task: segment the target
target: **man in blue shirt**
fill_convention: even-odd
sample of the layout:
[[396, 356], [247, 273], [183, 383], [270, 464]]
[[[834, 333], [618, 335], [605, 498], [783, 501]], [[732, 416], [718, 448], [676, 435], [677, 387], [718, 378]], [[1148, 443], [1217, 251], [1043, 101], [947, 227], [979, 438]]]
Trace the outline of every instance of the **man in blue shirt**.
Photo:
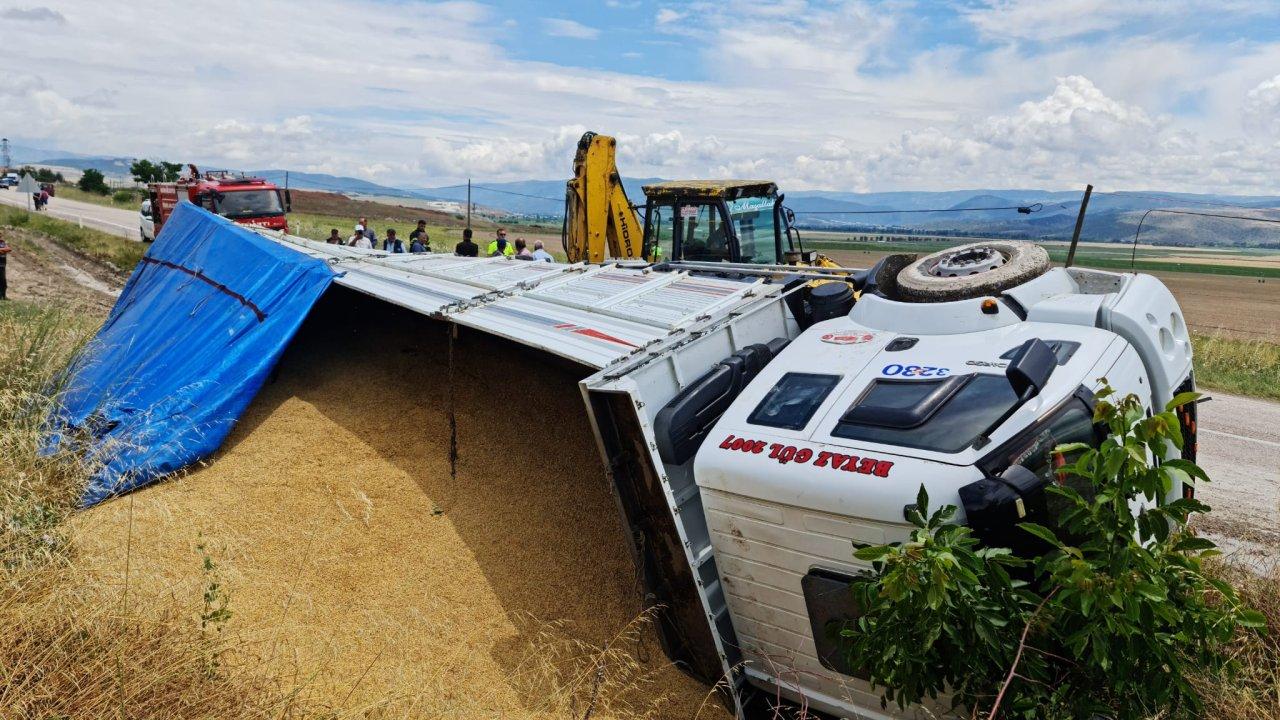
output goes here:
[[534, 249], [532, 253], [532, 257], [534, 261], [553, 262], [554, 260], [552, 255], [545, 251], [543, 242], [540, 240], [534, 240]]

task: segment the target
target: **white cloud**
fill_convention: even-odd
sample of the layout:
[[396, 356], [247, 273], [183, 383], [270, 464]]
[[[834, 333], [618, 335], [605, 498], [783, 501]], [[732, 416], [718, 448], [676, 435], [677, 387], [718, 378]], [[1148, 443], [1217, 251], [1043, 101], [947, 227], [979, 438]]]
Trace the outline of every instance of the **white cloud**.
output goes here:
[[[823, 0], [689, 2], [658, 9], [645, 37], [645, 66], [661, 67], [666, 53], [691, 49], [698, 68], [681, 68], [681, 80], [512, 58], [503, 48], [520, 44], [519, 32], [492, 6], [467, 2], [383, 3], [364, 0], [312, 0], [305, 5], [224, 0], [215, 14], [193, 4], [112, 5], [85, 0], [62, 0], [55, 11], [66, 20], [6, 37], [7, 52], [28, 62], [0, 70], [0, 125], [8, 134], [77, 152], [146, 156], [248, 169], [281, 167], [358, 176], [409, 186], [568, 176], [578, 136], [587, 128], [618, 136], [621, 170], [631, 176], [699, 177], [738, 175], [773, 177], [786, 188], [883, 189], [1021, 186], [1074, 187], [1087, 180], [1104, 187], [1280, 192], [1277, 162], [1280, 108], [1280, 42], [1213, 42], [1195, 35], [1100, 38], [1071, 29], [1071, 42], [999, 42], [978, 48], [945, 45], [894, 55], [920, 6]], [[1016, 30], [1009, 37], [1037, 37], [1014, 1], [980, 8]], [[268, 52], [193, 54], [188, 34], [154, 32], [155, 27], [199, 28], [201, 48], [260, 47]], [[1151, 3], [1117, 0], [1098, 13], [1148, 12]], [[394, 51], [346, 53], [353, 37], [390, 46]], [[1173, 107], [1178, 97], [1196, 97], [1197, 112], [1180, 115]]]
[[544, 18], [542, 21], [545, 33], [550, 36], [590, 40], [596, 39], [600, 35], [600, 30], [570, 19]]
[[1247, 93], [1243, 105], [1243, 122], [1246, 130], [1259, 135], [1280, 138], [1280, 73], [1274, 77], [1259, 84]]
[[0, 12], [0, 19], [24, 22], [64, 24], [68, 21], [60, 12], [47, 7], [39, 6], [31, 8], [10, 8]]
[[1126, 27], [1138, 34], [1155, 30], [1171, 21], [1216, 19], [1221, 16], [1262, 15], [1274, 14], [1276, 6], [1268, 0], [1056, 0], [1050, 3], [1039, 0], [985, 0], [979, 6], [963, 9], [963, 13], [984, 38], [997, 41], [1018, 40], [1055, 41], [1093, 33], [1114, 31]]
[[659, 9], [655, 17], [655, 23], [660, 26], [669, 26], [681, 20], [685, 17], [684, 13], [678, 11], [668, 7], [664, 7]]

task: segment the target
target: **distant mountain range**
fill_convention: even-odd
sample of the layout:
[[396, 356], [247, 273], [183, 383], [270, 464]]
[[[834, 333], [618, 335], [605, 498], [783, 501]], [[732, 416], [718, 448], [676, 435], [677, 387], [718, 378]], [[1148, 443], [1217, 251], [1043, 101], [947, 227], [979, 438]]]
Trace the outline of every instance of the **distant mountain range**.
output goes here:
[[[1078, 211], [1082, 192], [1027, 189], [973, 189], [969, 190], [866, 193], [822, 191], [786, 191], [786, 205], [796, 213], [798, 227], [812, 230], [1000, 236], [1034, 239], [1070, 239]], [[1144, 222], [1143, 213], [1156, 208], [1280, 219], [1280, 196], [1248, 196], [1141, 191], [1093, 194], [1081, 238], [1089, 241], [1120, 242], [1131, 240], [1140, 221], [1144, 223], [1141, 240], [1158, 244], [1280, 247], [1280, 225], [1244, 222], [1226, 218], [1154, 213]], [[478, 206], [528, 216], [559, 218], [563, 212], [565, 180], [529, 180], [503, 183], [473, 182], [471, 200]], [[351, 177], [288, 171], [289, 187], [354, 195], [424, 200], [466, 202], [466, 185], [410, 188], [388, 186]], [[16, 146], [11, 149], [15, 162], [54, 165], [84, 170], [91, 167], [113, 176], [128, 176], [130, 158], [93, 156]], [[643, 200], [642, 186], [660, 180], [656, 178], [622, 178], [632, 202]], [[284, 184], [286, 171], [278, 168], [247, 171]]]

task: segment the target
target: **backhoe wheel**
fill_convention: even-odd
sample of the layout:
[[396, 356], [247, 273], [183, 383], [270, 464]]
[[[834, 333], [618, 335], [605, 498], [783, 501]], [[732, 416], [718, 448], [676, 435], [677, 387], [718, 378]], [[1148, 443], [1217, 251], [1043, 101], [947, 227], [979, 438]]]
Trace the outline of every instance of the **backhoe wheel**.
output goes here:
[[1049, 255], [1043, 248], [1032, 243], [1021, 241], [994, 240], [955, 247], [926, 256], [904, 268], [898, 275], [898, 293], [902, 300], [914, 302], [943, 302], [995, 295], [1044, 274], [1050, 267]]

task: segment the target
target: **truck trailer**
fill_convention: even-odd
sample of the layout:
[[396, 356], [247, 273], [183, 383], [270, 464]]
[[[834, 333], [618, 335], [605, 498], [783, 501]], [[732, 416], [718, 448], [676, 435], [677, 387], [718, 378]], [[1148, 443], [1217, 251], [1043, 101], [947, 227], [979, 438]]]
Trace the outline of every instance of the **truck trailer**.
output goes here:
[[[1066, 442], [1101, 443], [1091, 412], [1104, 377], [1119, 394], [1136, 393], [1146, 408], [1161, 409], [1177, 393], [1194, 389], [1191, 342], [1178, 302], [1159, 280], [1147, 274], [1053, 267], [1042, 247], [1006, 240], [972, 244], [921, 257], [892, 254], [869, 269], [699, 262], [564, 264], [441, 255], [392, 255], [261, 231], [264, 236], [330, 264], [335, 283], [451, 323], [506, 338], [590, 368], [579, 385], [649, 606], [660, 606], [658, 632], [667, 657], [707, 683], [725, 682], [729, 705], [743, 718], [781, 698], [837, 717], [914, 717], [922, 710], [882, 710], [879, 695], [842, 658], [827, 629], [856, 617], [846, 589], [851, 577], [870, 568], [853, 556], [855, 545], [901, 542], [912, 530], [904, 515], [923, 484], [933, 502], [960, 507], [956, 522], [978, 524], [983, 538], [1016, 540], [1013, 524], [1028, 520], [1054, 527], [1053, 504], [1042, 501], [1045, 486], [1060, 482], [1053, 447]], [[1195, 405], [1179, 412], [1186, 443], [1167, 455], [1195, 460]], [[1166, 497], [1146, 499], [1133, 509], [1190, 495], [1193, 488], [1175, 484]]]

